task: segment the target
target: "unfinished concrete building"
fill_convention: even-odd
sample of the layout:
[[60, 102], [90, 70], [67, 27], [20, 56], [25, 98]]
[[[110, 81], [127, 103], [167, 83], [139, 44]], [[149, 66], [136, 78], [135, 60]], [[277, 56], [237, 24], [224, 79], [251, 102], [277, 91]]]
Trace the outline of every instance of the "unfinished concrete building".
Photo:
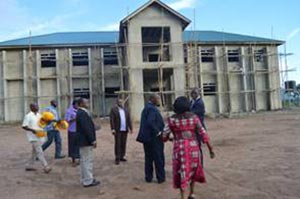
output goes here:
[[281, 109], [278, 55], [277, 48], [284, 42], [276, 40], [214, 31], [184, 31], [191, 21], [158, 0], [151, 0], [121, 21], [119, 32], [76, 32], [56, 33], [13, 40], [0, 43], [0, 105], [0, 121], [20, 121], [28, 110], [28, 104], [36, 100], [42, 107], [47, 106], [50, 99], [57, 99], [59, 103], [59, 108], [62, 115], [74, 97], [85, 97], [90, 99], [92, 113], [96, 116], [106, 116], [118, 95], [122, 95], [128, 102], [134, 120], [138, 121], [143, 107], [148, 95], [153, 92], [159, 92], [162, 97], [163, 111], [171, 111], [172, 103], [176, 96], [187, 95], [192, 87], [200, 87], [206, 106], [207, 114], [238, 114], [253, 111]]

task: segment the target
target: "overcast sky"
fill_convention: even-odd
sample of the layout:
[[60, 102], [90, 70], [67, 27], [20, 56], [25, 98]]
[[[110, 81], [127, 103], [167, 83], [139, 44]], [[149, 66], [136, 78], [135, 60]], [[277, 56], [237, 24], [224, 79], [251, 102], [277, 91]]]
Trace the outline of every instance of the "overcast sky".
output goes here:
[[[286, 41], [287, 51], [294, 54], [288, 57], [288, 67], [298, 71], [289, 73], [289, 78], [300, 83], [300, 0], [193, 0], [165, 0], [166, 3], [192, 20], [194, 20], [194, 10], [196, 11], [195, 24], [197, 30], [215, 30], [278, 39]], [[29, 30], [31, 30], [33, 36], [47, 33], [69, 31], [86, 31], [117, 30], [119, 21], [125, 16], [146, 2], [146, 0], [53, 0], [0, 0], [0, 41], [23, 37], [29, 35]], [[279, 52], [283, 52], [282, 46]], [[192, 29], [191, 25], [188, 29]]]

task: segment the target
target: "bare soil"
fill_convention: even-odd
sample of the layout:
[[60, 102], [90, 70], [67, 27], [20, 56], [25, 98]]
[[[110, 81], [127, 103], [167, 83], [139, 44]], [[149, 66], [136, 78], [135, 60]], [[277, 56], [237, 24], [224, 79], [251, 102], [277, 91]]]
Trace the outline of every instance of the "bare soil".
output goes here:
[[[211, 119], [207, 120], [210, 136], [216, 152], [216, 160], [209, 159], [207, 149], [205, 149], [205, 170], [208, 182], [204, 184], [197, 184], [196, 188], [197, 198], [210, 199], [300, 199], [300, 110], [289, 110], [276, 112], [260, 113], [235, 119]], [[46, 153], [46, 157], [54, 169], [50, 174], [44, 174], [40, 166], [37, 172], [24, 172], [25, 164], [30, 156], [31, 147], [27, 140], [24, 132], [19, 125], [0, 125], [0, 199], [83, 199], [87, 198], [114, 199], [124, 198], [129, 199], [174, 199], [179, 198], [179, 191], [172, 188], [172, 170], [171, 166], [172, 148], [172, 143], [167, 143], [165, 149], [166, 158], [167, 182], [161, 185], [156, 183], [148, 184], [144, 183], [143, 168], [143, 154], [142, 145], [135, 141], [138, 125], [136, 125], [135, 134], [130, 136], [128, 140], [128, 150], [127, 154], [128, 162], [118, 166], [114, 165], [113, 140], [109, 130], [108, 121], [98, 119], [95, 123], [102, 124], [102, 129], [98, 134], [99, 147], [95, 151], [95, 175], [102, 183], [100, 187], [90, 188], [82, 188], [79, 183], [79, 168], [72, 167], [69, 159], [54, 160], [54, 144]], [[62, 131], [64, 153], [67, 154], [67, 138], [66, 133]]]

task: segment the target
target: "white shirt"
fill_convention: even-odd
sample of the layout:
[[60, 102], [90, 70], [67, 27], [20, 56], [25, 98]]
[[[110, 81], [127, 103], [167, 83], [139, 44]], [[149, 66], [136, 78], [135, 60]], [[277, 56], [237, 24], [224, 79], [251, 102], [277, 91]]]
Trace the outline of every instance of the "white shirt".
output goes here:
[[123, 108], [119, 107], [120, 122], [120, 131], [126, 131], [126, 119], [125, 112]]
[[[27, 127], [31, 129], [38, 130], [43, 130], [43, 129], [39, 127], [38, 123], [41, 117], [41, 115], [40, 113], [36, 113], [36, 114], [32, 112], [29, 112], [25, 117], [23, 121], [22, 127]], [[27, 138], [29, 142], [42, 141], [42, 139], [37, 137], [37, 136], [30, 131], [27, 131]]]

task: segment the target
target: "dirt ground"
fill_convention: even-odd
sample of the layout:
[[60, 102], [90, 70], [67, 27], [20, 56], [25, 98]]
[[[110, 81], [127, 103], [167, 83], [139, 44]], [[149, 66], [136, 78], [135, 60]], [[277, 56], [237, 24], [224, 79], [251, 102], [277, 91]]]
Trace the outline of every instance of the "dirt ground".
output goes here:
[[[204, 185], [197, 184], [196, 189], [197, 199], [267, 199], [271, 198], [282, 199], [300, 199], [300, 110], [289, 110], [276, 112], [260, 113], [237, 119], [214, 119], [207, 120], [210, 136], [216, 152], [216, 159], [210, 161], [206, 148], [205, 161], [205, 170], [208, 182]], [[117, 199], [125, 198], [130, 199], [140, 198], [147, 199], [174, 199], [179, 198], [179, 191], [172, 188], [171, 175], [171, 159], [172, 143], [166, 144], [165, 152], [166, 158], [167, 182], [161, 185], [156, 183], [146, 184], [143, 180], [143, 153], [141, 144], [135, 142], [137, 127], [134, 135], [129, 137], [127, 158], [129, 162], [118, 166], [114, 165], [113, 146], [113, 138], [110, 134], [107, 121], [96, 121], [102, 125], [102, 129], [98, 134], [99, 147], [95, 151], [95, 175], [102, 183], [101, 187], [91, 188], [82, 188], [79, 183], [79, 168], [70, 167], [70, 159], [54, 160], [54, 145], [46, 152], [46, 156], [53, 168], [53, 172], [49, 174], [44, 174], [41, 169], [35, 172], [24, 172], [25, 164], [29, 157], [31, 148], [25, 137], [25, 133], [21, 130], [19, 125], [0, 125], [0, 199], [82, 199], [86, 198]], [[67, 144], [66, 133], [62, 132], [64, 153], [67, 154]]]

